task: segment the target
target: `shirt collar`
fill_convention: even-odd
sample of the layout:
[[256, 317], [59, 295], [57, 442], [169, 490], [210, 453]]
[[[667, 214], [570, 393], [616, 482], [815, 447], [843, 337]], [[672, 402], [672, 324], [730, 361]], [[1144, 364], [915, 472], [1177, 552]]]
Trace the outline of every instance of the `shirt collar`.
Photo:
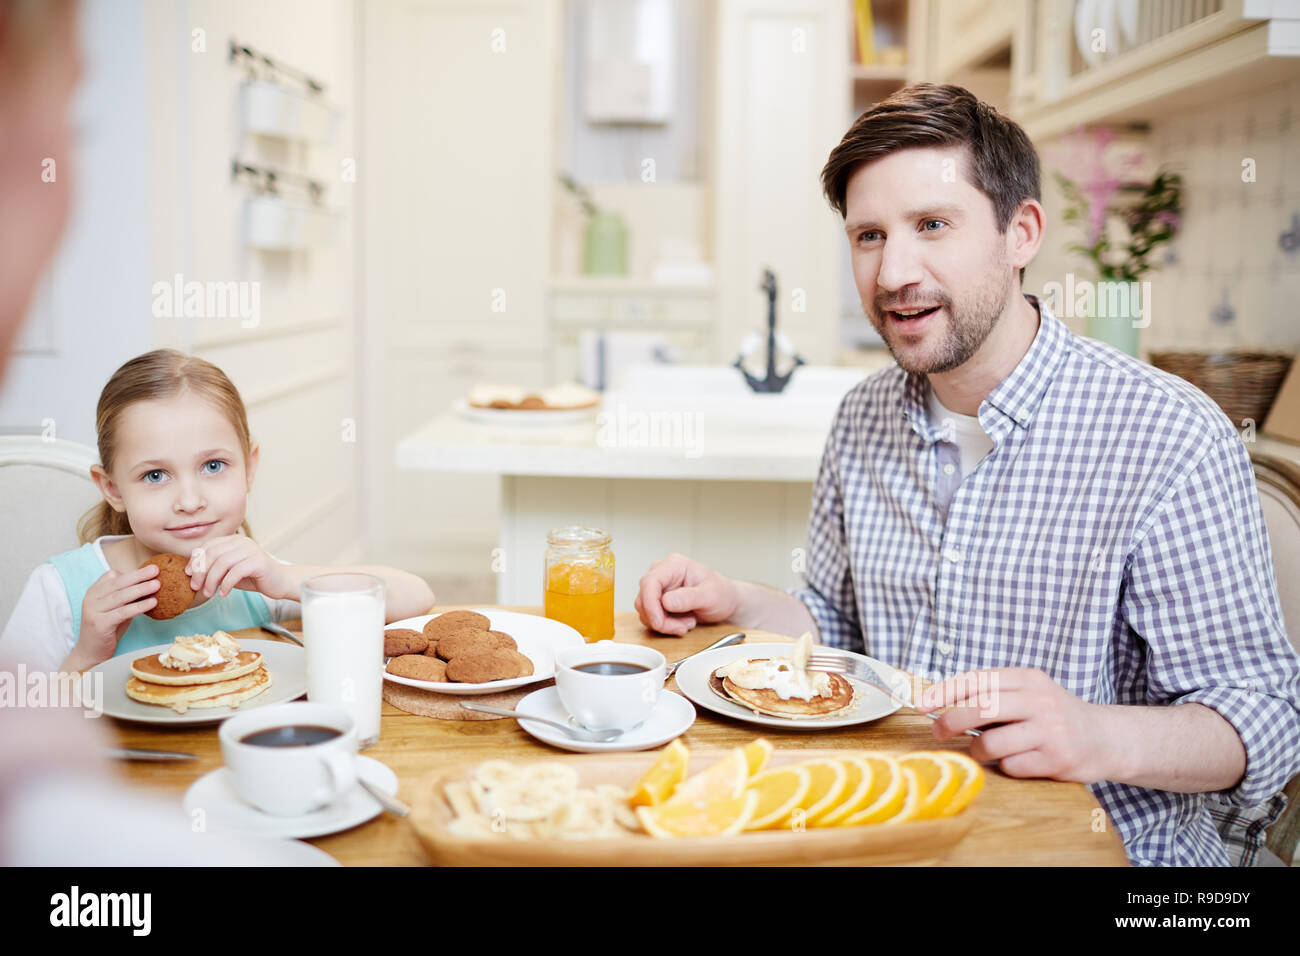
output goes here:
[[[1071, 347], [1071, 332], [1035, 295], [1026, 294], [1025, 298], [1035, 306], [1040, 316], [1039, 328], [1029, 349], [1015, 368], [980, 404], [981, 424], [991, 434], [996, 431], [997, 419], [1003, 416], [1016, 425], [1027, 429], [1063, 359]], [[913, 429], [930, 441], [935, 440], [936, 431], [930, 427], [927, 409], [929, 384], [925, 374], [908, 372], [905, 379], [902, 402], [903, 415], [911, 422]]]

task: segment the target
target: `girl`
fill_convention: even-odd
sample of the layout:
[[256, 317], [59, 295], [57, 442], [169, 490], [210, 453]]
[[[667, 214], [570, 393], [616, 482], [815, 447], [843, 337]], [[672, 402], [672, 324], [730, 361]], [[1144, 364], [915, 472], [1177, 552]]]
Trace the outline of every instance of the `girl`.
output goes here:
[[[0, 651], [39, 669], [83, 670], [116, 655], [171, 641], [176, 636], [244, 628], [300, 616], [299, 586], [309, 578], [336, 570], [371, 574], [384, 579], [387, 621], [429, 613], [435, 597], [426, 583], [412, 574], [383, 566], [331, 567], [286, 564], [271, 557], [250, 536], [244, 513], [259, 459], [259, 446], [251, 441], [243, 401], [226, 375], [211, 363], [165, 348], [133, 358], [116, 371], [102, 391], [97, 410], [99, 465], [92, 466], [92, 477], [104, 500], [83, 517], [78, 529], [82, 547], [51, 558], [31, 575], [0, 641]], [[169, 620], [153, 620], [144, 614], [156, 605], [158, 568], [142, 563], [157, 553], [178, 553], [189, 558], [186, 568], [195, 597], [189, 609]]]

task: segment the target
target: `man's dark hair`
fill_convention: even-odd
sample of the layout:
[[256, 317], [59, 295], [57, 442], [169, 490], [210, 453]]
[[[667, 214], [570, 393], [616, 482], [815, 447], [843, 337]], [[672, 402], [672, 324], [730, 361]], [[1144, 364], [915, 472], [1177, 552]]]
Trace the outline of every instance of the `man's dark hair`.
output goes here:
[[[960, 86], [923, 83], [900, 89], [862, 114], [832, 151], [821, 175], [825, 197], [841, 216], [846, 216], [846, 190], [849, 179], [861, 166], [903, 149], [965, 145], [969, 180], [992, 201], [998, 230], [1004, 233], [1021, 202], [1029, 198], [1041, 201], [1039, 156], [1022, 128]], [[1024, 268], [1019, 273], [1023, 283]]]

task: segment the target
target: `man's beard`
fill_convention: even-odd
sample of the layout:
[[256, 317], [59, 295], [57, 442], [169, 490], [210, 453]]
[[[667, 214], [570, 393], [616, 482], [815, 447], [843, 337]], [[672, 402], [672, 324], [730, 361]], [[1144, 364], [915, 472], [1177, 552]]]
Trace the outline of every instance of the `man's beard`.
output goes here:
[[925, 374], [942, 373], [957, 368], [971, 359], [991, 333], [1005, 309], [1011, 274], [1003, 269], [997, 269], [1005, 274], [999, 290], [989, 287], [981, 289], [973, 300], [958, 309], [948, 297], [941, 295], [924, 295], [916, 297], [919, 302], [938, 302], [949, 318], [943, 338], [930, 354], [913, 358], [902, 356], [886, 333], [892, 323], [879, 309], [881, 318], [869, 317], [897, 363], [904, 371]]

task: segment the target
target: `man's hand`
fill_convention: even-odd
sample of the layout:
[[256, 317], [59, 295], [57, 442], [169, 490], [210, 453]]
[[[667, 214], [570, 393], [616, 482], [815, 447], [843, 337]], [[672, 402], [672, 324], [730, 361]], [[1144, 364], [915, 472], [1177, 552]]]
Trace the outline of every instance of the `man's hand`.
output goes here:
[[640, 581], [640, 590], [633, 604], [646, 628], [666, 634], [682, 635], [694, 628], [697, 623], [713, 623], [731, 619], [736, 613], [739, 603], [738, 589], [733, 581], [681, 554], [673, 554], [653, 564]]
[[924, 713], [951, 706], [934, 724], [933, 735], [941, 741], [971, 728], [983, 728], [981, 736], [972, 739], [970, 755], [981, 762], [996, 761], [1004, 772], [1013, 777], [1041, 777], [1084, 783], [1118, 779], [1123, 775], [1112, 769], [1122, 765], [1120, 745], [1111, 732], [1112, 723], [1105, 707], [1088, 703], [1066, 690], [1040, 669], [1013, 667], [965, 672], [927, 689], [921, 696], [920, 711]]

